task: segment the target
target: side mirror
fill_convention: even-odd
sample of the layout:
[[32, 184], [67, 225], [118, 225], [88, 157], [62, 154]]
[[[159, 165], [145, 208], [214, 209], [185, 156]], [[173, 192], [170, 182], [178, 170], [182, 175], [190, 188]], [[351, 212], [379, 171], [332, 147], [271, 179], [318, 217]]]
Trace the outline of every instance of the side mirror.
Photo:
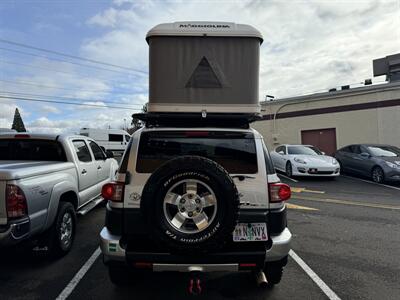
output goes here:
[[325, 152], [321, 151], [321, 154], [323, 155], [327, 154]]
[[284, 152], [283, 151], [279, 151], [278, 154], [283, 155], [284, 155]]
[[112, 151], [108, 150], [107, 149], [106, 154], [107, 158], [114, 158], [114, 155]]
[[370, 158], [370, 154], [365, 152], [362, 152], [360, 155], [361, 157], [366, 158]]

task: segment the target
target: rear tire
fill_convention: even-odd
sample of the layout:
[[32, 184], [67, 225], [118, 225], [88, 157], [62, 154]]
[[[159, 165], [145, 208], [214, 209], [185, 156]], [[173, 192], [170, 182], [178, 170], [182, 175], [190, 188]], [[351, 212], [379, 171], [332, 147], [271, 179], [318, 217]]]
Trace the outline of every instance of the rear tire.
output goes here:
[[283, 270], [287, 263], [287, 255], [286, 257], [279, 261], [266, 263], [263, 271], [264, 271], [266, 277], [268, 282], [267, 288], [273, 288], [275, 284], [279, 284], [282, 278], [283, 272]]
[[128, 285], [131, 281], [130, 274], [129, 270], [125, 267], [119, 266], [109, 265], [108, 268], [108, 272], [110, 280], [114, 285], [119, 286], [124, 286]]
[[372, 169], [371, 176], [372, 180], [376, 183], [383, 183], [384, 181], [384, 173], [381, 167], [377, 166]]
[[76, 217], [75, 210], [72, 204], [68, 202], [60, 202], [57, 215], [54, 223], [48, 234], [49, 234], [48, 239], [47, 245], [49, 254], [54, 257], [59, 258], [67, 254], [71, 250], [75, 236], [76, 228]]

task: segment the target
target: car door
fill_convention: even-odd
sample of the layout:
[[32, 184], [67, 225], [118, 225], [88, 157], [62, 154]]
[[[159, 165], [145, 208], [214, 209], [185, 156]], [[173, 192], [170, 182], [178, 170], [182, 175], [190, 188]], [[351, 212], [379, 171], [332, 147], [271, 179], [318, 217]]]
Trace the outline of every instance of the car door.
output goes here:
[[375, 163], [371, 158], [372, 158], [371, 154], [370, 153], [366, 147], [362, 145], [360, 145], [360, 154], [357, 155], [357, 166], [359, 173], [365, 176], [370, 176], [372, 168], [374, 167]]
[[95, 164], [97, 169], [97, 182], [102, 182], [108, 179], [109, 179], [110, 173], [110, 160], [106, 158], [105, 154], [99, 146], [93, 141], [88, 141], [89, 143], [90, 148], [93, 154], [95, 160]]
[[92, 155], [86, 142], [84, 139], [74, 139], [72, 142], [75, 150], [76, 162], [78, 173], [79, 183], [80, 201], [80, 205], [93, 198], [99, 194], [99, 191], [96, 191], [94, 187], [97, 183], [97, 167], [93, 160]]
[[275, 149], [276, 150], [271, 152], [271, 157], [273, 161], [274, 167], [280, 170], [284, 170], [282, 167], [282, 156], [284, 156], [280, 153], [278, 152], [284, 152], [284, 146], [279, 146]]
[[349, 160], [349, 168], [354, 172], [359, 174], [363, 173], [363, 159], [361, 155], [362, 152], [361, 149], [360, 145], [352, 145], [351, 147], [350, 145], [351, 152], [349, 152], [350, 159]]
[[283, 152], [283, 154], [279, 154], [279, 159], [280, 169], [284, 171], [286, 170], [286, 163], [289, 158], [288, 155], [287, 148], [286, 146], [282, 146], [282, 148], [283, 149], [279, 150]]
[[351, 157], [350, 153], [351, 151], [350, 146], [346, 146], [338, 150], [335, 155], [335, 158], [340, 162], [342, 170], [341, 170], [342, 172], [346, 171], [350, 171], [350, 166], [349, 168]]

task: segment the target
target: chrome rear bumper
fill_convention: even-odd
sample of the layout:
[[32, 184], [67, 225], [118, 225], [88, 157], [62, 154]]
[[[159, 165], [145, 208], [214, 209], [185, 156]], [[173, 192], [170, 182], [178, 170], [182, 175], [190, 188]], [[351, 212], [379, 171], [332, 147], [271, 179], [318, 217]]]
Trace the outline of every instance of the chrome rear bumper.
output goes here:
[[[193, 272], [191, 271], [210, 272], [224, 271], [231, 272], [235, 272], [239, 270], [239, 263], [219, 264], [201, 264], [179, 263], [175, 264], [167, 263], [153, 263], [153, 271], [159, 272], [164, 271]], [[100, 233], [100, 245], [105, 263], [112, 262], [126, 262], [126, 255], [125, 250], [119, 244], [120, 236], [112, 235], [105, 226]], [[270, 237], [272, 240], [272, 247], [266, 252], [265, 261], [267, 262], [278, 261], [287, 256], [289, 252], [292, 235], [287, 227], [280, 235]]]

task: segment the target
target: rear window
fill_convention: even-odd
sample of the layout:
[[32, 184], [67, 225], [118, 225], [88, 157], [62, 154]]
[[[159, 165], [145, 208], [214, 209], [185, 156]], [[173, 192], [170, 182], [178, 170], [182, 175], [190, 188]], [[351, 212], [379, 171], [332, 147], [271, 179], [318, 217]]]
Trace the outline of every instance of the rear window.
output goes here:
[[256, 148], [253, 134], [249, 133], [227, 132], [213, 132], [195, 131], [191, 132], [175, 131], [162, 131], [158, 132], [146, 132], [141, 135], [136, 171], [139, 173], [152, 173], [165, 162], [176, 157], [186, 155], [195, 155], [205, 157], [215, 161], [224, 167], [229, 173], [242, 174], [253, 174], [258, 172], [257, 161]]
[[45, 161], [66, 161], [65, 153], [62, 146], [56, 141], [43, 140], [27, 139], [0, 139], [0, 160], [22, 160]]

